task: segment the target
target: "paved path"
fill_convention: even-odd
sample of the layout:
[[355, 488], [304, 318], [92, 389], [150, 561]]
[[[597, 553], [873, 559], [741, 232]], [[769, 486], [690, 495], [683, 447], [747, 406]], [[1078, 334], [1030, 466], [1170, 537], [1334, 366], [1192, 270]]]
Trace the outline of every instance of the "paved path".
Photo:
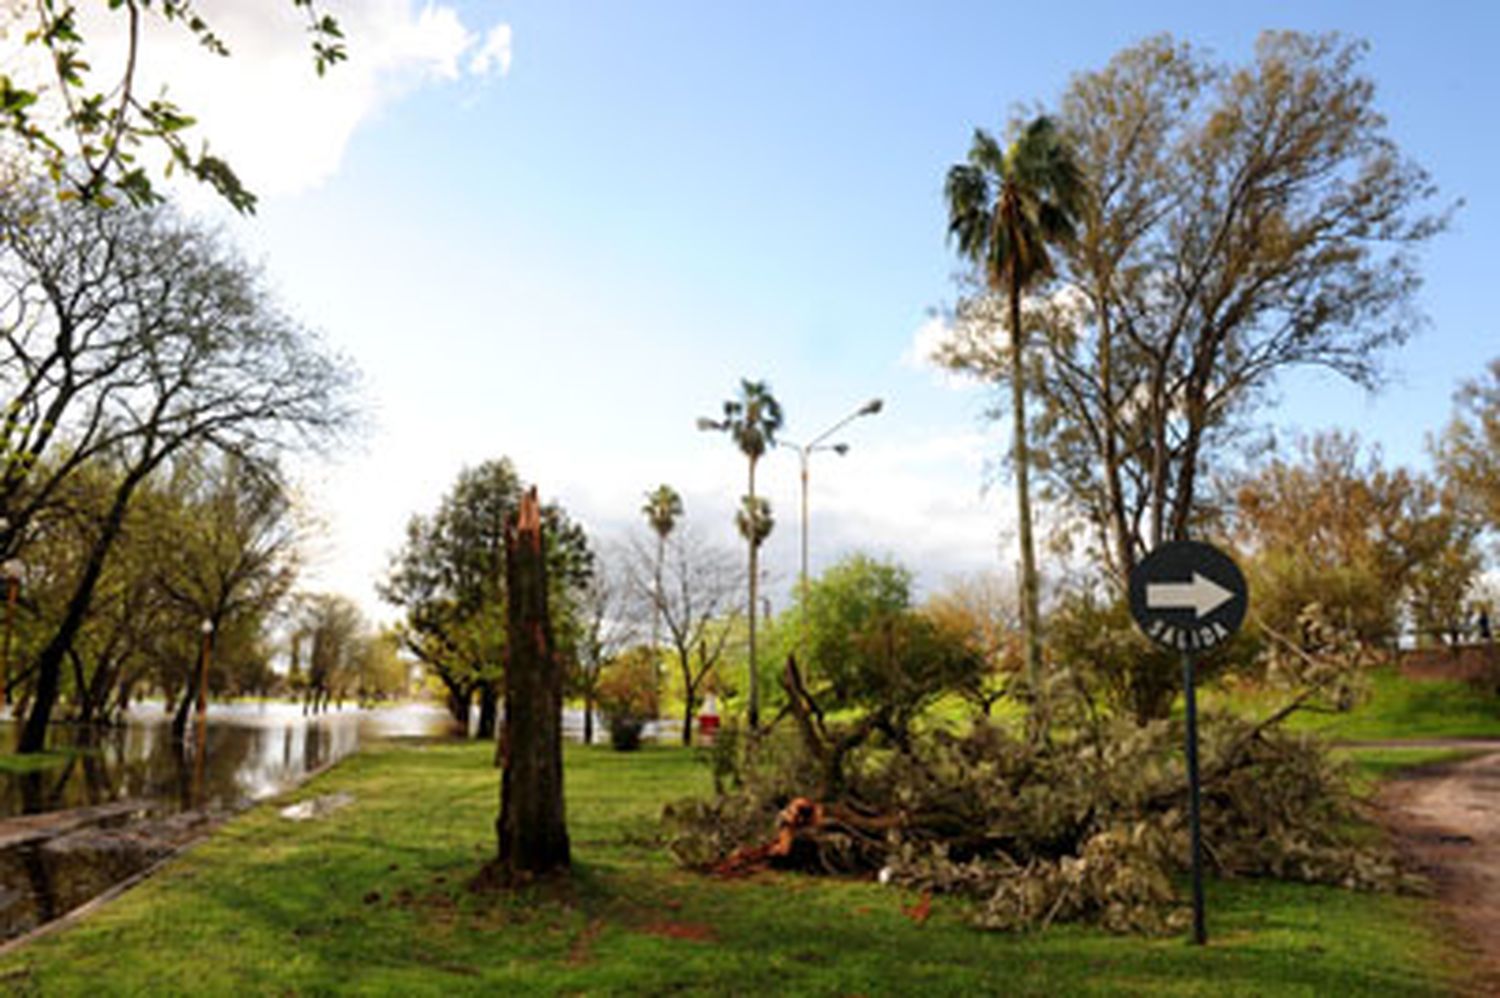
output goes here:
[[[1500, 744], [1491, 743], [1492, 752], [1451, 764], [1420, 769], [1391, 781], [1380, 796], [1402, 852], [1434, 881], [1439, 899], [1477, 958], [1477, 976], [1471, 984], [1473, 994], [1500, 995]], [[1475, 742], [1460, 742], [1453, 747], [1473, 747]]]

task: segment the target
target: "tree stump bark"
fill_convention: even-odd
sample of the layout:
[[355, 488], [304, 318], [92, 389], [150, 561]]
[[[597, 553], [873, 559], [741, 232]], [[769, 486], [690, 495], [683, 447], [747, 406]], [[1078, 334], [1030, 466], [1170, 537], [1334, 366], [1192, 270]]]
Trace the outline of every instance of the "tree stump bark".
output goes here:
[[538, 498], [535, 488], [528, 491], [506, 533], [509, 660], [504, 679], [505, 707], [501, 745], [501, 810], [496, 825], [498, 841], [497, 872], [502, 880], [513, 883], [568, 869], [571, 860], [565, 820], [562, 759], [562, 707], [563, 669], [554, 652], [548, 607], [547, 572]]

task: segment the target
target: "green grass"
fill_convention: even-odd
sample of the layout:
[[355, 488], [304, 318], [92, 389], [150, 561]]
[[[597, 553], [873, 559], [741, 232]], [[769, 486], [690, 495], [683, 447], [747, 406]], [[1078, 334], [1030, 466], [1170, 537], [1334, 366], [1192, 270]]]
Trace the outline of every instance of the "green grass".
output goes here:
[[1334, 748], [1332, 755], [1350, 762], [1355, 791], [1365, 795], [1372, 794], [1383, 781], [1409, 774], [1415, 771], [1461, 761], [1483, 753], [1482, 749], [1419, 747], [1362, 747], [1358, 748]]
[[[1460, 737], [1500, 737], [1500, 698], [1485, 695], [1462, 681], [1404, 679], [1393, 667], [1372, 672], [1368, 699], [1351, 710], [1343, 713], [1297, 712], [1286, 722], [1291, 730], [1310, 731], [1338, 740], [1426, 739]], [[1269, 691], [1239, 690], [1230, 695], [1219, 689], [1205, 692], [1205, 702], [1252, 716], [1268, 713], [1281, 703], [1277, 695]]]
[[0, 772], [19, 774], [41, 771], [63, 765], [76, 756], [95, 750], [81, 749], [61, 749], [23, 755], [12, 753], [0, 754]]
[[302, 789], [294, 799], [345, 790], [357, 801], [320, 821], [293, 824], [265, 805], [231, 822], [172, 866], [78, 924], [0, 960], [0, 984], [15, 993], [580, 994], [1185, 994], [1443, 994], [1461, 965], [1431, 928], [1429, 902], [1270, 882], [1210, 882], [1208, 893], [1211, 946], [1198, 950], [1181, 940], [1119, 937], [1073, 926], [1019, 936], [980, 932], [965, 923], [962, 903], [939, 901], [921, 925], [902, 914], [914, 897], [873, 883], [770, 874], [730, 883], [673, 868], [654, 839], [661, 802], [707, 789], [708, 773], [691, 752], [659, 747], [631, 755], [574, 746], [567, 755], [568, 805], [576, 872], [569, 885], [498, 896], [472, 894], [465, 885], [492, 851], [499, 782], [486, 745], [381, 746], [358, 754]]

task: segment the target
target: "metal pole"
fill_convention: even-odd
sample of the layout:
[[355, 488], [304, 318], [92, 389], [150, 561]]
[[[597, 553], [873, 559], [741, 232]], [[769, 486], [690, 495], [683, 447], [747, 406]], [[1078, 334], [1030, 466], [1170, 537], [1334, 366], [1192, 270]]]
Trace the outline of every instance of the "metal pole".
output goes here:
[[1190, 793], [1190, 817], [1193, 917], [1193, 943], [1204, 946], [1207, 940], [1203, 886], [1202, 853], [1200, 813], [1200, 794], [1194, 663], [1190, 654], [1182, 658], [1186, 707], [1186, 752]]
[[801, 506], [800, 599], [801, 604], [800, 623], [801, 637], [800, 650], [805, 662], [807, 655], [807, 612], [808, 590], [808, 533], [809, 529], [808, 508], [809, 474], [809, 450], [806, 445], [798, 449], [801, 461]]
[[200, 737], [205, 729], [207, 703], [206, 692], [207, 674], [210, 652], [211, 631], [204, 627], [200, 659], [200, 672], [197, 696], [196, 711]]

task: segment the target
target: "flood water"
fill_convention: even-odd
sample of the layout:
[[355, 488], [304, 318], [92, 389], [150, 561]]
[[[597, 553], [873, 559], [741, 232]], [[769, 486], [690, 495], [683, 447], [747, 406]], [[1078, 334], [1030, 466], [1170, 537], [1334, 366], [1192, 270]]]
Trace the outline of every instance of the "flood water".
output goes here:
[[[293, 704], [212, 706], [206, 727], [207, 747], [200, 760], [192, 727], [186, 740], [172, 738], [169, 719], [159, 707], [148, 704], [135, 709], [121, 727], [96, 732], [57, 725], [49, 733], [49, 748], [73, 749], [63, 762], [29, 773], [0, 773], [0, 940], [16, 937], [65, 913], [146, 868], [203, 833], [213, 818], [289, 789], [317, 769], [345, 757], [372, 739], [443, 736], [455, 730], [447, 712], [435, 706], [413, 705], [365, 711], [349, 709], [306, 718]], [[14, 724], [0, 722], [0, 744], [14, 745]]]
[[[289, 704], [221, 705], [210, 708], [207, 726], [207, 746], [200, 775], [192, 726], [185, 741], [172, 738], [169, 718], [158, 705], [147, 704], [133, 710], [124, 726], [102, 730], [85, 730], [56, 725], [49, 733], [49, 747], [77, 749], [64, 763], [27, 774], [0, 773], [0, 818], [103, 804], [126, 799], [154, 802], [159, 810], [230, 809], [271, 796], [297, 783], [311, 771], [344, 757], [372, 738], [441, 736], [452, 731], [449, 714], [434, 705], [412, 705], [364, 711], [349, 709], [304, 718], [299, 707]], [[0, 723], [0, 744], [14, 744], [14, 726]]]

